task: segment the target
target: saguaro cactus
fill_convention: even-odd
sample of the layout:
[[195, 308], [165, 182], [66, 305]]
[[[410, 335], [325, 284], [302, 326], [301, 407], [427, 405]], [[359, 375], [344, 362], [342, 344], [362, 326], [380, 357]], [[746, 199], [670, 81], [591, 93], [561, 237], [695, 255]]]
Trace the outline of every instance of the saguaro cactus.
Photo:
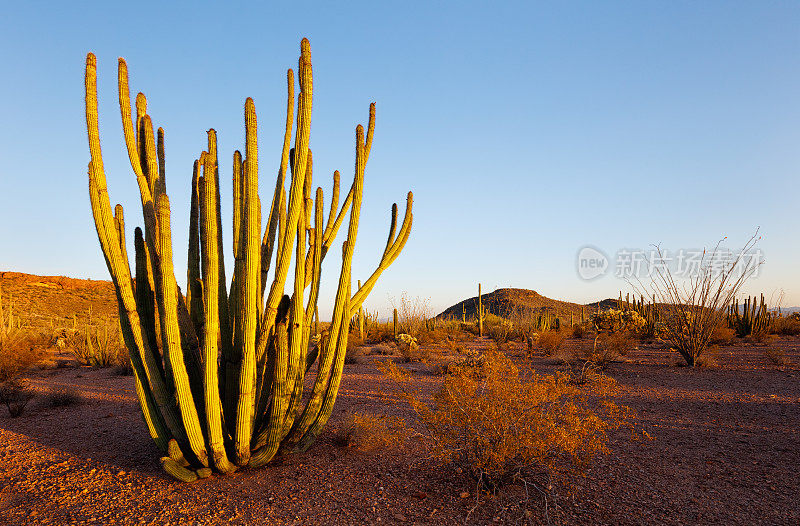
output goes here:
[[[313, 162], [309, 142], [312, 101], [312, 71], [309, 41], [302, 40], [298, 71], [300, 90], [295, 111], [294, 71], [287, 72], [288, 95], [286, 127], [275, 187], [265, 225], [261, 224], [261, 204], [258, 194], [257, 122], [254, 101], [248, 97], [244, 106], [246, 152], [233, 154], [233, 249], [235, 263], [230, 283], [226, 279], [223, 254], [217, 133], [209, 129], [207, 147], [194, 164], [192, 177], [186, 297], [180, 291], [173, 272], [171, 210], [165, 184], [164, 133], [159, 127], [156, 142], [145, 96], [137, 94], [135, 122], [131, 110], [127, 66], [120, 58], [118, 84], [123, 130], [131, 165], [140, 191], [145, 230], [135, 228], [135, 276], [131, 272], [126, 249], [122, 206], [118, 205], [112, 215], [101, 151], [98, 122], [95, 55], [88, 54], [86, 64], [86, 114], [91, 160], [89, 167], [90, 200], [99, 240], [117, 295], [123, 336], [131, 358], [138, 396], [146, 424], [156, 445], [164, 452], [161, 463], [168, 474], [188, 482], [215, 472], [227, 473], [244, 466], [261, 466], [285, 451], [309, 448], [330, 416], [342, 375], [350, 319], [360, 308], [383, 271], [397, 258], [408, 238], [412, 223], [412, 195], [409, 191], [404, 219], [397, 231], [397, 205], [392, 207], [388, 241], [376, 269], [354, 294], [351, 290], [351, 265], [360, 215], [364, 173], [373, 140], [376, 107], [370, 105], [368, 127], [356, 127], [354, 180], [343, 203], [339, 208], [340, 173], [333, 174], [333, 193], [326, 222], [323, 217], [323, 190], [312, 191]], [[331, 325], [317, 343], [309, 345], [311, 324], [317, 305], [322, 264], [349, 210], [349, 219]], [[305, 376], [317, 364], [312, 392], [303, 394]], [[288, 271], [295, 261], [291, 295], [284, 294]], [[292, 177], [287, 191], [285, 181], [287, 173]]]

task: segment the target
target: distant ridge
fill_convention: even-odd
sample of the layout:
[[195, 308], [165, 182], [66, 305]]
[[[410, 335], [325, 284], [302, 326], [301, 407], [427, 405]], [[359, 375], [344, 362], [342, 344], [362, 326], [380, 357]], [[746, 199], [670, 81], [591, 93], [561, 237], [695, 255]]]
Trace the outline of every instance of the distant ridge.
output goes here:
[[[582, 307], [586, 318], [599, 308], [604, 311], [617, 305], [615, 299], [606, 299], [585, 305], [548, 298], [533, 290], [516, 288], [501, 288], [483, 295], [482, 301], [488, 312], [495, 315], [508, 318], [515, 314], [528, 315], [543, 312], [549, 312], [561, 318], [567, 318], [572, 314], [579, 320]], [[440, 319], [461, 319], [463, 313], [469, 319], [476, 316], [478, 299], [476, 295], [453, 305], [436, 316]]]
[[109, 317], [116, 318], [118, 314], [117, 298], [112, 283], [106, 280], [98, 280], [78, 279], [61, 276], [41, 276], [16, 272], [0, 272], [0, 285], [4, 310], [7, 314], [9, 308], [28, 325], [36, 327], [63, 326], [72, 324], [72, 316], [76, 315], [81, 323], [90, 318]]

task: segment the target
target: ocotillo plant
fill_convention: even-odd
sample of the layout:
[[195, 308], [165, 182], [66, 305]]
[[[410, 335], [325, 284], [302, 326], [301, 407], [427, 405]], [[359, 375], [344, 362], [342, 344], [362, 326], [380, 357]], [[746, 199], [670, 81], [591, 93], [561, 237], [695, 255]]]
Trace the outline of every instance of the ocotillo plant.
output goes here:
[[[298, 70], [299, 84], [296, 112], [294, 71], [287, 72], [288, 96], [286, 126], [276, 183], [266, 223], [262, 229], [258, 181], [257, 125], [254, 101], [248, 97], [244, 106], [246, 152], [233, 154], [233, 251], [235, 262], [230, 285], [225, 276], [221, 227], [219, 169], [216, 132], [209, 129], [207, 148], [195, 162], [192, 176], [186, 297], [180, 292], [173, 272], [171, 210], [166, 191], [163, 129], [155, 135], [144, 94], [136, 97], [136, 120], [132, 118], [126, 62], [119, 59], [119, 99], [126, 147], [141, 195], [145, 231], [135, 228], [135, 276], [131, 274], [126, 247], [122, 206], [111, 211], [99, 137], [95, 55], [88, 54], [86, 64], [86, 115], [90, 150], [89, 185], [92, 210], [102, 250], [117, 293], [123, 334], [134, 371], [138, 398], [151, 436], [164, 454], [161, 464], [170, 475], [188, 482], [216, 471], [224, 474], [244, 466], [260, 467], [282, 452], [308, 449], [328, 420], [339, 388], [350, 322], [384, 270], [397, 258], [409, 236], [412, 222], [412, 196], [409, 192], [405, 216], [397, 232], [397, 206], [393, 205], [387, 245], [374, 272], [353, 295], [351, 288], [351, 264], [359, 224], [365, 168], [373, 140], [375, 113], [371, 104], [367, 129], [357, 126], [355, 137], [355, 176], [343, 204], [339, 208], [339, 173], [334, 171], [332, 200], [326, 222], [323, 217], [323, 189], [312, 192], [312, 155], [309, 144], [312, 103], [312, 68], [309, 42], [303, 38]], [[311, 320], [317, 305], [322, 264], [348, 211], [349, 220], [331, 325], [319, 342], [309, 348]], [[305, 374], [316, 361], [318, 368], [310, 393], [304, 393]], [[290, 296], [284, 294], [288, 271], [293, 265], [294, 275]], [[291, 177], [288, 194], [284, 183], [287, 173]]]

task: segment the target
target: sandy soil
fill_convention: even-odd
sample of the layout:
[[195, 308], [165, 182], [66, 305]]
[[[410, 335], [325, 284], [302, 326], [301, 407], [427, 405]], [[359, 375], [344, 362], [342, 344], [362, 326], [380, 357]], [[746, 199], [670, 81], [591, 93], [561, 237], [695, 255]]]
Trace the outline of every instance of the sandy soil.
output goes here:
[[[142, 423], [131, 377], [114, 376], [111, 371], [72, 367], [32, 373], [30, 382], [41, 392], [73, 389], [81, 395], [82, 403], [50, 409], [44, 395], [31, 402], [23, 416], [13, 419], [0, 410], [0, 524], [467, 524], [545, 522], [542, 504], [535, 499], [525, 502], [519, 488], [510, 488], [492, 500], [482, 497], [477, 507], [474, 483], [454, 468], [429, 460], [414, 439], [404, 448], [371, 455], [341, 448], [333, 444], [331, 429], [350, 411], [376, 411], [412, 417], [407, 409], [387, 402], [397, 387], [368, 363], [346, 366], [342, 387], [330, 425], [309, 452], [288, 457], [266, 468], [184, 484], [166, 477], [158, 463], [159, 454]], [[619, 381], [618, 401], [638, 411], [638, 426], [654, 437], [651, 441], [630, 442], [630, 433], [622, 431], [612, 437], [612, 453], [597, 459], [584, 479], [575, 482], [575, 498], [557, 497], [547, 514], [552, 521], [571, 524], [800, 524], [800, 431], [800, 339], [783, 338], [764, 346], [723, 347], [714, 366], [697, 370], [674, 366], [675, 356], [657, 345], [642, 345], [628, 355], [626, 362], [612, 364], [608, 373]], [[782, 349], [793, 364], [777, 366], [765, 357], [764, 349]], [[426, 390], [434, 390], [441, 379], [421, 368], [417, 380]], [[539, 372], [550, 372], [559, 366], [551, 359], [535, 356], [530, 363]], [[520, 346], [506, 351], [519, 359], [525, 354]], [[488, 342], [477, 340], [467, 346], [485, 346]]]

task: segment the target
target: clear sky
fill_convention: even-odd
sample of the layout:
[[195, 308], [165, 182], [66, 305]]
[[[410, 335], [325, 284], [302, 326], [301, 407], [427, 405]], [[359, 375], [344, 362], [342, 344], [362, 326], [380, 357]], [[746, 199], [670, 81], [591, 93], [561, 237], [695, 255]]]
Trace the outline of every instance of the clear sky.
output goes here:
[[[315, 95], [311, 142], [315, 163], [315, 181], [329, 193], [332, 170], [352, 178], [354, 126], [366, 122], [369, 101], [377, 101], [377, 128], [365, 184], [365, 197], [353, 279], [367, 277], [383, 249], [391, 203], [415, 191], [414, 231], [402, 255], [384, 275], [365, 306], [384, 315], [401, 292], [427, 299], [436, 312], [475, 293], [479, 280], [485, 291], [507, 286], [530, 288], [550, 297], [580, 302], [616, 295], [627, 284], [613, 275], [614, 256], [620, 249], [647, 249], [656, 242], [668, 250], [703, 248], [728, 235], [728, 247], [738, 249], [759, 226], [765, 264], [746, 292], [785, 293], [783, 305], [800, 305], [798, 210], [800, 159], [800, 3], [779, 1], [461, 2], [281, 2], [278, 8], [267, 2], [14, 2], [3, 6], [0, 29], [0, 270], [108, 279], [89, 209], [86, 167], [89, 158], [84, 119], [83, 82], [85, 54], [98, 54], [101, 134], [112, 202], [125, 205], [129, 232], [142, 221], [135, 184], [124, 148], [116, 92], [116, 58], [128, 59], [132, 92], [145, 91], [155, 124], [166, 129], [167, 181], [173, 209], [173, 231], [179, 284], [185, 281], [185, 250], [191, 165], [205, 144], [205, 131], [212, 126], [219, 132], [227, 248], [230, 252], [230, 159], [234, 149], [243, 148], [243, 101], [252, 95], [258, 111], [262, 201], [267, 202], [279, 161], [285, 106], [285, 69], [296, 66], [301, 37], [311, 39]], [[593, 245], [612, 257], [610, 274], [587, 283], [576, 272], [576, 253], [585, 245]], [[338, 264], [333, 250], [325, 268], [320, 313], [329, 312]]]

